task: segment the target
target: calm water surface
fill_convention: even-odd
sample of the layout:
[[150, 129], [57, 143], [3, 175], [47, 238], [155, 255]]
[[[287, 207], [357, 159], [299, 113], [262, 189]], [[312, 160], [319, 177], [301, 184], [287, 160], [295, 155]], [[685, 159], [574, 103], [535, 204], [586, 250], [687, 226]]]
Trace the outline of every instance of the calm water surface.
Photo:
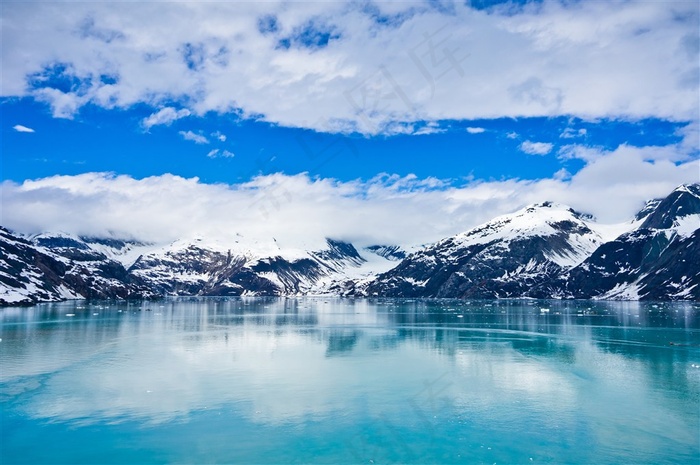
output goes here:
[[241, 298], [237, 299], [185, 299], [146, 303], [71, 302], [0, 310], [0, 464], [25, 463], [415, 463], [696, 464], [700, 462], [700, 304], [509, 301], [449, 301]]

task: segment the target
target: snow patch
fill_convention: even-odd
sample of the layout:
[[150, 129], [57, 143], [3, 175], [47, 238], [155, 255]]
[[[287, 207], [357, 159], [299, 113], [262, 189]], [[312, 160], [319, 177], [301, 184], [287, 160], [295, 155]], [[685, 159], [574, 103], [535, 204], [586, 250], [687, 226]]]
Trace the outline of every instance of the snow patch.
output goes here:
[[700, 214], [692, 214], [677, 218], [674, 222], [674, 229], [677, 234], [682, 237], [687, 237], [691, 236], [694, 232], [700, 229]]

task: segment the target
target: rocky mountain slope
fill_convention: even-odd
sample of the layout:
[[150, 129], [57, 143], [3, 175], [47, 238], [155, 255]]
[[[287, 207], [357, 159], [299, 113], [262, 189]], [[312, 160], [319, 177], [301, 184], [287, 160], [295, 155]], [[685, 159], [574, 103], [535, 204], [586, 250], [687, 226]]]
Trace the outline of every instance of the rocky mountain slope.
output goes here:
[[456, 236], [441, 241], [408, 257], [399, 265], [358, 290], [359, 294], [373, 296], [477, 298], [510, 298], [517, 297], [639, 300], [644, 299], [670, 300], [677, 299], [700, 299], [700, 184], [680, 186], [664, 199], [650, 200], [628, 225], [629, 230], [612, 241], [604, 242], [593, 219], [563, 206], [547, 202], [529, 207], [510, 215], [503, 216]]
[[[574, 298], [631, 299], [687, 299], [700, 300], [700, 184], [678, 187], [666, 198], [658, 202], [648, 204], [642, 223], [636, 228], [601, 246], [589, 257], [560, 278], [553, 286], [562, 289], [564, 296]], [[547, 295], [547, 289], [538, 295]]]
[[78, 298], [98, 299], [121, 298], [148, 298], [156, 295], [139, 278], [130, 273], [118, 262], [109, 258], [104, 254], [91, 249], [86, 242], [68, 237], [57, 237], [37, 236], [33, 242], [12, 234], [4, 228], [0, 228], [0, 304], [22, 304]]
[[[160, 294], [167, 295], [289, 295], [323, 291], [324, 284], [343, 277], [346, 273], [353, 274], [362, 273], [370, 261], [361, 255], [352, 244], [328, 239], [325, 249], [284, 256], [282, 251], [275, 255], [254, 254], [249, 251], [233, 250], [218, 244], [206, 244], [201, 241], [187, 242], [177, 242], [166, 248], [142, 256], [129, 268], [130, 272], [148, 283], [150, 287]], [[392, 265], [390, 261], [381, 258], [385, 269]]]
[[66, 234], [41, 234], [25, 239], [2, 228], [0, 235], [0, 305], [23, 304], [77, 298], [150, 298], [159, 296], [210, 295], [234, 296], [243, 295], [287, 295], [328, 293], [343, 280], [366, 280], [396, 264], [393, 254], [402, 252], [396, 247], [377, 246], [359, 252], [352, 244], [328, 239], [324, 248], [313, 251], [298, 250], [284, 251], [271, 246], [263, 247], [255, 243], [240, 246], [235, 239], [229, 246], [203, 239], [181, 240], [162, 246], [131, 241], [82, 237]]
[[526, 296], [530, 289], [550, 280], [583, 261], [603, 243], [602, 237], [588, 226], [586, 220], [591, 219], [563, 205], [547, 202], [525, 208], [513, 214], [505, 215], [465, 232], [437, 243], [409, 256], [395, 268], [381, 275], [359, 292], [372, 296], [413, 297], [502, 298]]

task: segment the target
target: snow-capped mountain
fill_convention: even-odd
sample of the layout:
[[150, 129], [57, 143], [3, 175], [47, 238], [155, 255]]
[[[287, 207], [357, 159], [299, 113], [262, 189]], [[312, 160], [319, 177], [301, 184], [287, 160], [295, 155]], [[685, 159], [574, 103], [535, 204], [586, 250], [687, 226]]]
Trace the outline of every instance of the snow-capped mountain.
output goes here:
[[564, 290], [564, 296], [576, 298], [625, 299], [687, 299], [700, 300], [700, 221], [700, 184], [680, 186], [663, 200], [649, 203], [635, 218], [642, 223], [636, 228], [601, 246], [588, 258], [559, 279], [555, 285]]
[[168, 244], [47, 233], [24, 237], [0, 227], [0, 306], [77, 298], [148, 298], [172, 295], [341, 295], [415, 297], [508, 298], [685, 299], [700, 300], [700, 184], [680, 186], [664, 199], [651, 200], [628, 224], [600, 225], [591, 217], [551, 201], [532, 205], [428, 246], [419, 248], [396, 245], [376, 245], [361, 247], [339, 240], [328, 239], [323, 243], [289, 245], [280, 243], [274, 238], [246, 238], [237, 233], [222, 242], [203, 238], [182, 239]]
[[[395, 259], [364, 249], [362, 254], [350, 243], [329, 239], [321, 250], [280, 249], [274, 238], [267, 241], [246, 241], [238, 236], [228, 244], [198, 238], [159, 245], [131, 241], [83, 237], [62, 233], [54, 234], [44, 233], [24, 239], [2, 228], [0, 236], [0, 305], [21, 304], [77, 298], [146, 298], [171, 295], [272, 295], [327, 294], [347, 286], [344, 282], [366, 281], [396, 265]], [[397, 247], [387, 247], [394, 253], [402, 253]]]
[[65, 275], [66, 269], [64, 263], [40, 252], [28, 241], [12, 234], [4, 228], [0, 228], [0, 302], [6, 304], [23, 303], [52, 300], [60, 300], [64, 298], [76, 298], [79, 297], [61, 283], [61, 276]]
[[136, 277], [131, 274], [118, 262], [109, 258], [101, 252], [91, 249], [87, 243], [69, 235], [38, 235], [33, 242], [15, 235], [0, 227], [0, 304], [21, 304], [79, 298], [101, 299], [110, 298], [148, 298], [154, 296], [153, 292]]
[[562, 205], [546, 202], [525, 208], [515, 213], [502, 216], [410, 255], [395, 268], [379, 276], [359, 292], [370, 296], [488, 298], [520, 297], [526, 295], [530, 289], [548, 281], [585, 260], [591, 253], [603, 243], [603, 238], [588, 225], [590, 218]]
[[146, 282], [157, 292], [164, 295], [289, 295], [315, 293], [327, 293], [335, 281], [375, 273], [377, 265], [382, 272], [395, 264], [378, 256], [379, 260], [363, 257], [352, 244], [327, 238], [326, 247], [320, 250], [285, 253], [281, 250], [272, 254], [239, 247], [232, 249], [217, 243], [207, 243], [201, 239], [193, 241], [178, 241], [157, 251], [141, 256], [128, 270]]

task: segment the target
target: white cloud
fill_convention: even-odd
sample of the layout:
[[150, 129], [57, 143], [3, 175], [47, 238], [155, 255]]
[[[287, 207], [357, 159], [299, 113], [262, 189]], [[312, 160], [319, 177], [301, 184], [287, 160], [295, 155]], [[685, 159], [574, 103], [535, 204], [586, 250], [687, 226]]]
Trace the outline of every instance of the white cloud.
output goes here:
[[484, 128], [480, 127], [467, 127], [466, 129], [468, 133], [473, 134], [477, 134], [484, 133], [486, 130]]
[[431, 121], [426, 124], [413, 132], [412, 135], [425, 135], [443, 133], [448, 130], [445, 128], [441, 128], [438, 122]]
[[57, 89], [44, 87], [33, 91], [32, 95], [37, 101], [48, 103], [51, 108], [53, 117], [67, 119], [72, 119], [80, 107], [89, 101], [88, 97], [69, 92], [67, 93]]
[[553, 144], [540, 142], [524, 141], [519, 147], [522, 152], [532, 155], [545, 155], [551, 152], [553, 148]]
[[[275, 237], [282, 246], [321, 247], [326, 236], [349, 240], [361, 245], [380, 243], [412, 245], [428, 243], [459, 232], [530, 203], [552, 200], [595, 215], [604, 223], [625, 221], [643, 206], [645, 200], [665, 196], [679, 184], [698, 181], [700, 163], [693, 149], [682, 143], [659, 147], [636, 147], [625, 145], [609, 151], [588, 148], [580, 157], [586, 165], [574, 175], [560, 169], [551, 179], [532, 180], [468, 181], [456, 187], [443, 180], [383, 174], [367, 181], [341, 181], [298, 175], [271, 174], [233, 185], [201, 183], [197, 178], [185, 179], [171, 174], [140, 179], [101, 173], [90, 173], [74, 176], [57, 176], [20, 183], [5, 181], [1, 186], [4, 226], [20, 232], [63, 231], [79, 234], [130, 237], [159, 242], [198, 235], [229, 241], [238, 233], [249, 240], [263, 240]], [[693, 137], [693, 131], [687, 130], [688, 137]]]
[[192, 115], [189, 109], [183, 109], [177, 110], [172, 107], [165, 107], [158, 111], [143, 119], [142, 126], [147, 130], [156, 125], [169, 125], [177, 120]]
[[[260, 119], [285, 126], [311, 128], [315, 130], [390, 134], [403, 131], [415, 122], [505, 117], [574, 115], [585, 119], [654, 117], [679, 121], [697, 120], [699, 103], [697, 30], [698, 2], [630, 2], [542, 2], [537, 8], [474, 10], [463, 2], [452, 3], [449, 14], [439, 12], [431, 3], [376, 3], [376, 10], [400, 15], [402, 21], [391, 25], [381, 24], [362, 2], [172, 2], [168, 3], [78, 2], [13, 2], [3, 5], [3, 73], [0, 87], [4, 96], [31, 96], [49, 104], [55, 116], [70, 118], [86, 103], [108, 108], [145, 104], [158, 108], [181, 101], [192, 114], [202, 115], [210, 111]], [[329, 24], [335, 35], [326, 46], [304, 47], [298, 31], [313, 24]], [[258, 18], [270, 14], [277, 16], [278, 31], [261, 33], [258, 29]], [[453, 51], [453, 62], [439, 55], [446, 49]], [[58, 81], [70, 82], [70, 87], [51, 84]], [[439, 40], [443, 49], [429, 48]], [[85, 30], [86, 18], [92, 18], [89, 30]], [[63, 68], [45, 68], [58, 62]], [[288, 38], [290, 47], [279, 45]]]
[[567, 180], [571, 178], [571, 173], [567, 172], [569, 171], [564, 168], [562, 168], [553, 174], [553, 179], [558, 180]]
[[217, 131], [211, 134], [211, 136], [215, 138], [221, 142], [225, 142], [227, 140], [227, 136], [219, 131]]
[[506, 135], [507, 138], [511, 139], [515, 139], [519, 137], [518, 133], [514, 132], [508, 132]]
[[196, 143], [197, 144], [209, 144], [209, 140], [204, 136], [193, 132], [189, 130], [187, 131], [179, 131], [179, 134], [185, 139]]
[[590, 162], [600, 157], [602, 149], [582, 145], [572, 144], [570, 145], [566, 145], [561, 147], [558, 152], [558, 157], [563, 160], [578, 159]]
[[687, 155], [698, 154], [700, 151], [700, 121], [696, 120], [686, 125], [681, 127], [677, 131], [676, 135], [682, 138], [680, 145], [681, 152]]
[[584, 137], [587, 133], [587, 129], [583, 128], [576, 130], [572, 128], [566, 128], [560, 135], [559, 137], [569, 139], [573, 138]]
[[13, 129], [18, 132], [27, 133], [33, 133], [36, 131], [33, 129], [22, 125], [16, 124], [18, 125], [13, 126]]
[[219, 149], [214, 149], [209, 152], [208, 151], [207, 157], [212, 158], [231, 158], [236, 157], [234, 153], [224, 149], [223, 151]]

